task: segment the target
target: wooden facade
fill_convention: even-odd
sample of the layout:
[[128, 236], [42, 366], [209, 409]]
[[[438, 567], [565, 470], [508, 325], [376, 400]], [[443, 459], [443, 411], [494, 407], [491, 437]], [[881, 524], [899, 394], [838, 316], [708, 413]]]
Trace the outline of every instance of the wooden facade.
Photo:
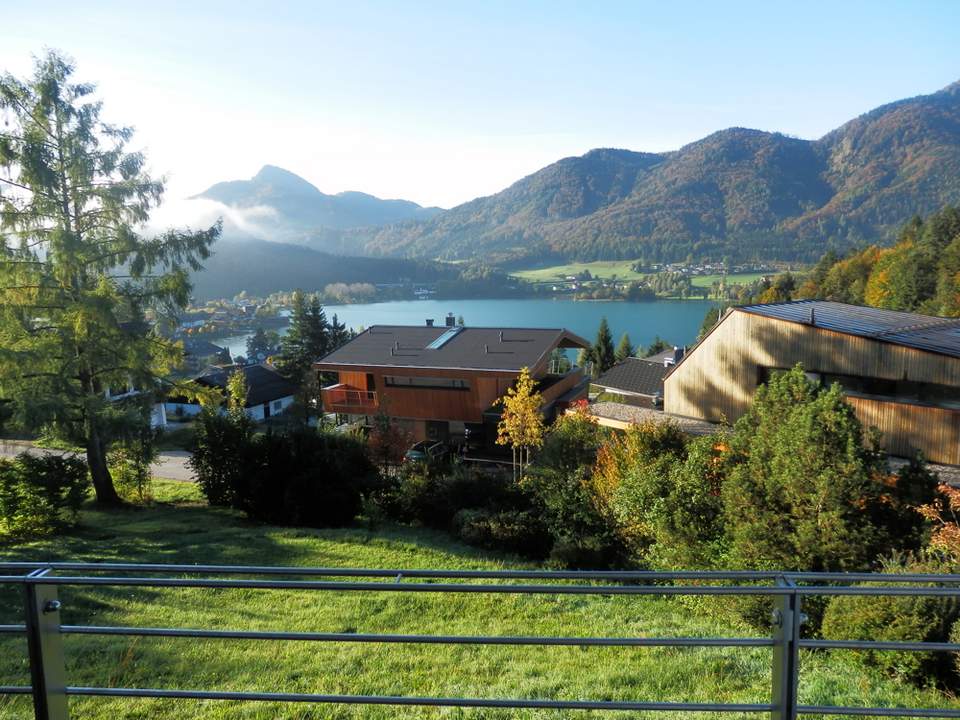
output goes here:
[[[734, 309], [666, 376], [664, 387], [664, 411], [697, 419], [732, 422], [744, 414], [765, 371], [790, 368], [800, 362], [807, 372], [901, 382], [924, 383], [950, 388], [960, 388], [960, 358], [831, 330], [806, 323], [794, 322]], [[879, 428], [885, 449], [894, 454], [908, 456], [919, 450], [932, 462], [960, 464], [960, 410], [949, 403], [909, 401], [852, 392], [846, 396], [864, 425]]]
[[[448, 429], [437, 436], [431, 433], [431, 423], [454, 423], [456, 428], [468, 424], [481, 425], [484, 421], [484, 413], [516, 382], [519, 372], [405, 367], [364, 366], [339, 367], [324, 362], [315, 365], [317, 371], [338, 373], [338, 384], [322, 389], [322, 400], [325, 411], [354, 416], [371, 416], [381, 412], [392, 418], [409, 421], [410, 430], [415, 439], [446, 439], [445, 434], [457, 435], [457, 431]], [[554, 376], [542, 392], [545, 408], [553, 404], [566, 393], [584, 382], [582, 371], [577, 368], [561, 376]], [[465, 388], [402, 387], [388, 384], [387, 377], [463, 380]], [[548, 378], [542, 366], [530, 372], [537, 379]]]

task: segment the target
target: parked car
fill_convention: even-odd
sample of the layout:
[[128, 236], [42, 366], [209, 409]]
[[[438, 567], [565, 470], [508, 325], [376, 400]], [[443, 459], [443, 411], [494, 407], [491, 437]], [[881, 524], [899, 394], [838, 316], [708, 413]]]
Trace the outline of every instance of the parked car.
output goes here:
[[447, 452], [447, 448], [443, 443], [434, 441], [421, 441], [412, 446], [405, 454], [405, 460], [412, 462], [425, 462], [437, 460], [443, 457]]

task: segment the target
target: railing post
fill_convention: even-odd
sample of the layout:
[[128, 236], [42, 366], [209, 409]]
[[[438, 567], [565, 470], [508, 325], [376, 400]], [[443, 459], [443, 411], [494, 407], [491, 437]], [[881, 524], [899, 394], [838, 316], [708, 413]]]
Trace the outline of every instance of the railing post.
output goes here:
[[29, 574], [24, 585], [25, 614], [33, 700], [36, 720], [69, 720], [66, 691], [66, 674], [60, 625], [60, 606], [55, 585], [39, 584], [30, 581], [46, 574], [49, 569], [42, 569]]
[[[776, 596], [772, 616], [774, 646], [773, 647], [772, 680], [772, 706], [771, 720], [797, 720], [797, 691], [799, 668], [799, 655], [798, 651], [799, 631], [802, 620], [800, 605], [800, 597], [795, 591], [790, 593]], [[782, 577], [777, 583], [779, 587], [794, 588], [793, 582]]]

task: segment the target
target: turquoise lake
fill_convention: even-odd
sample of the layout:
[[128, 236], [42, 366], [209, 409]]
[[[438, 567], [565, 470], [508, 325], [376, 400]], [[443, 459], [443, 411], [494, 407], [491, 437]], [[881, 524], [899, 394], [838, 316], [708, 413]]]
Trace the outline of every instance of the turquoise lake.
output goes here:
[[[469, 300], [417, 300], [345, 305], [330, 305], [325, 308], [328, 319], [335, 313], [340, 321], [353, 328], [365, 328], [375, 324], [420, 325], [432, 317], [437, 325], [442, 325], [447, 314], [462, 315], [467, 326], [488, 326], [566, 328], [592, 341], [602, 317], [607, 317], [616, 344], [623, 332], [628, 332], [633, 344], [649, 345], [657, 335], [675, 345], [689, 345], [695, 340], [704, 316], [713, 303], [699, 300], [642, 302], [608, 301], [576, 301], [568, 299], [473, 299]], [[231, 354], [245, 355], [246, 334], [211, 340], [230, 349]]]

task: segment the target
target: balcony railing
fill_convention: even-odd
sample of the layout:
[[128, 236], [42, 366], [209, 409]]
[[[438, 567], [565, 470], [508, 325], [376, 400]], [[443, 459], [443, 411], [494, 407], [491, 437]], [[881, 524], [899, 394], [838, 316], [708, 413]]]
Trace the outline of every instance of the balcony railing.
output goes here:
[[[0, 563], [0, 585], [22, 587], [25, 612], [23, 625], [0, 625], [2, 633], [26, 634], [31, 686], [0, 686], [0, 694], [31, 694], [37, 720], [68, 720], [70, 696], [287, 702], [291, 703], [613, 711], [698, 712], [734, 712], [755, 714], [777, 720], [795, 720], [800, 715], [960, 718], [960, 709], [806, 705], [798, 702], [797, 688], [801, 670], [800, 650], [837, 649], [907, 652], [958, 652], [960, 644], [803, 638], [801, 604], [804, 597], [845, 595], [938, 597], [960, 595], [960, 575], [742, 572], [468, 571], [79, 563]], [[772, 653], [770, 696], [768, 703], [670, 702], [643, 698], [615, 700], [532, 698], [498, 698], [295, 693], [273, 691], [228, 691], [212, 689], [81, 686], [70, 684], [64, 657], [63, 636], [86, 635], [182, 638], [184, 642], [209, 639], [287, 642], [607, 647], [770, 648]], [[61, 624], [58, 588], [62, 587], [195, 588], [210, 592], [212, 604], [217, 590], [233, 588], [307, 592], [394, 593], [638, 596], [763, 596], [772, 599], [772, 634], [758, 637], [631, 637], [466, 635], [260, 631], [224, 629]], [[282, 620], [283, 602], [276, 603], [278, 621]]]
[[324, 409], [330, 412], [355, 413], [363, 413], [367, 411], [378, 409], [378, 400], [376, 391], [361, 390], [345, 385], [333, 385], [322, 389], [322, 398]]

